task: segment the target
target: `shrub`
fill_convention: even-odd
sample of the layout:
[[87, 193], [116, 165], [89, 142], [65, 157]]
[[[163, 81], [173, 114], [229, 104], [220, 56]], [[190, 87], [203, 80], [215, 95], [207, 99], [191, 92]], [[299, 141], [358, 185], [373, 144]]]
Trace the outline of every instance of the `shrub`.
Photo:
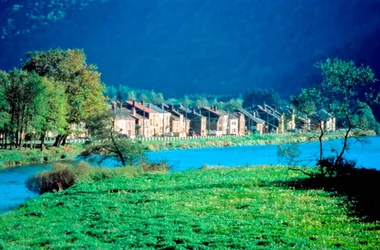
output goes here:
[[167, 161], [153, 162], [143, 161], [145, 162], [141, 162], [139, 166], [141, 167], [143, 172], [146, 173], [167, 173], [172, 167], [168, 165]]
[[32, 191], [37, 193], [42, 194], [46, 192], [55, 192], [63, 190], [68, 188], [77, 182], [77, 177], [72, 166], [68, 164], [56, 163], [53, 167], [51, 171], [44, 171], [40, 173], [35, 176], [28, 179], [26, 183], [27, 188]]
[[82, 161], [75, 165], [74, 171], [75, 169], [75, 174], [79, 180], [81, 180], [90, 179], [92, 175], [92, 167], [86, 162]]
[[338, 161], [337, 162], [335, 157], [327, 157], [317, 161], [317, 165], [320, 169], [321, 174], [324, 176], [333, 177], [338, 176], [346, 176], [352, 173], [355, 168], [356, 164], [357, 163], [353, 160], [348, 160], [344, 158], [342, 158]]

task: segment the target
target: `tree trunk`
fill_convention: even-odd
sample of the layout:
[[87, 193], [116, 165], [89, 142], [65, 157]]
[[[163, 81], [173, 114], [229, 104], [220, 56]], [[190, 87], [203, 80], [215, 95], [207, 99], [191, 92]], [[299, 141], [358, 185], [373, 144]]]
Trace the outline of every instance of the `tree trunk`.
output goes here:
[[349, 125], [344, 137], [344, 141], [342, 149], [340, 153], [336, 159], [335, 164], [334, 162], [335, 167], [342, 159], [344, 154], [347, 147], [348, 141], [348, 137], [350, 132], [352, 128], [352, 124], [350, 119], [348, 115], [346, 113], [346, 120], [348, 121], [348, 125]]
[[42, 152], [44, 149], [45, 137], [45, 133], [43, 133], [41, 137], [41, 146], [40, 147]]

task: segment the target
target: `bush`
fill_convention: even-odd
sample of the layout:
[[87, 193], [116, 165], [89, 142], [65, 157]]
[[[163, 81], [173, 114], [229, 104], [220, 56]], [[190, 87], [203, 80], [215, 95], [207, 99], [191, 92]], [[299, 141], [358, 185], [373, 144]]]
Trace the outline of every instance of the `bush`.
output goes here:
[[335, 157], [327, 157], [317, 161], [317, 165], [320, 169], [321, 174], [324, 176], [333, 177], [337, 177], [346, 176], [352, 173], [355, 168], [356, 164], [357, 163], [353, 160], [348, 160], [344, 158], [342, 158], [338, 161], [337, 162]]
[[167, 173], [172, 167], [168, 165], [167, 161], [153, 162], [143, 161], [145, 162], [141, 162], [139, 165], [144, 173]]
[[53, 167], [51, 171], [44, 171], [40, 173], [35, 176], [28, 179], [26, 183], [27, 188], [32, 191], [41, 194], [48, 192], [55, 192], [63, 190], [68, 188], [75, 184], [77, 180], [77, 177], [74, 170], [72, 166], [68, 164], [56, 163]]
[[75, 169], [75, 174], [79, 180], [83, 180], [90, 179], [92, 175], [92, 167], [86, 162], [81, 161], [75, 166], [74, 171]]

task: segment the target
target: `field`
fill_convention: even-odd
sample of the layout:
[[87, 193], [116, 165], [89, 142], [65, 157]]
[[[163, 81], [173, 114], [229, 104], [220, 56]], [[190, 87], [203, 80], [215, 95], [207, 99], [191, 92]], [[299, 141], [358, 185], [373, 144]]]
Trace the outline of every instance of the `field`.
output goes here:
[[97, 182], [82, 183], [62, 192], [45, 194], [28, 202], [20, 208], [6, 215], [0, 217], [0, 249], [37, 248], [64, 248], [119, 249], [148, 248], [171, 249], [207, 249], [212, 248], [225, 249], [229, 248], [244, 249], [380, 249], [380, 224], [376, 222], [367, 222], [352, 215], [351, 206], [346, 197], [319, 189], [298, 188], [287, 184], [303, 178], [298, 172], [290, 172], [284, 167], [262, 166], [264, 167], [218, 168], [188, 171], [168, 174], [144, 175], [133, 178], [125, 178], [117, 177]]

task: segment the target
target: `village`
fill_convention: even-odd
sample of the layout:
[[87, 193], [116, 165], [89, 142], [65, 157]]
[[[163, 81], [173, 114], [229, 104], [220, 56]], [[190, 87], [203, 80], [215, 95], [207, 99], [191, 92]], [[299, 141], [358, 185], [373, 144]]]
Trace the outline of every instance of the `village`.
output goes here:
[[185, 107], [182, 105], [170, 105], [166, 104], [156, 105], [150, 103], [129, 100], [123, 103], [115, 102], [110, 103], [109, 110], [114, 118], [113, 121], [113, 130], [129, 138], [177, 137], [182, 138], [190, 136], [243, 136], [251, 133], [266, 134], [280, 134], [286, 132], [305, 132], [313, 130], [336, 131], [336, 118], [324, 110], [321, 110], [309, 117], [305, 114], [289, 107], [278, 109], [275, 107], [267, 105], [257, 105], [248, 110], [241, 108], [237, 108], [231, 111], [220, 110], [214, 106], [210, 106], [191, 108]]

